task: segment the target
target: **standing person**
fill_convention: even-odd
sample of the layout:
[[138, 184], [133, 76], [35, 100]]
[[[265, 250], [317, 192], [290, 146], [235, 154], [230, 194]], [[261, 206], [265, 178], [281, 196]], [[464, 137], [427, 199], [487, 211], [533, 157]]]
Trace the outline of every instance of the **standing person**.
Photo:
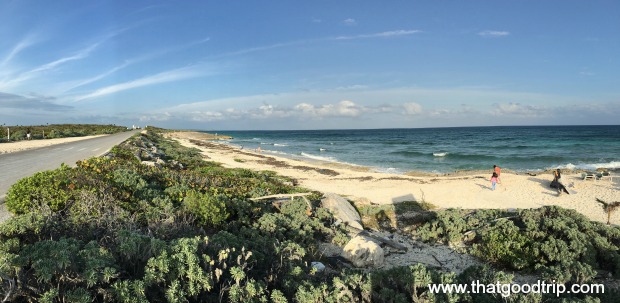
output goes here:
[[31, 140], [31, 132], [29, 128], [27, 131], [27, 135], [26, 133], [27, 137], [27, 140]]
[[495, 190], [495, 186], [497, 183], [497, 173], [493, 173], [493, 175], [491, 177], [491, 190]]
[[495, 165], [493, 166], [494, 170], [494, 173], [497, 174], [497, 179], [500, 184], [501, 182], [501, 178], [500, 180], [501, 172], [501, 168], [499, 166]]
[[495, 190], [496, 185], [498, 181], [498, 176], [496, 172], [493, 172], [491, 179], [490, 179], [492, 187], [492, 190]]

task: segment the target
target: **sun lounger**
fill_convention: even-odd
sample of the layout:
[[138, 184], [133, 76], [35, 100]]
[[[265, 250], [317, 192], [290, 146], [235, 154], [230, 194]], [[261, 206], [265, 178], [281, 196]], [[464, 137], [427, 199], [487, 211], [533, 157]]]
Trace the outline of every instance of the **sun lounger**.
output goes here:
[[606, 171], [599, 174], [597, 174], [597, 179], [602, 180], [606, 179], [610, 181], [613, 181], [613, 176], [608, 172]]
[[588, 173], [583, 173], [581, 174], [582, 178], [582, 180], [596, 180], [596, 174], [595, 174], [591, 172], [586, 172]]

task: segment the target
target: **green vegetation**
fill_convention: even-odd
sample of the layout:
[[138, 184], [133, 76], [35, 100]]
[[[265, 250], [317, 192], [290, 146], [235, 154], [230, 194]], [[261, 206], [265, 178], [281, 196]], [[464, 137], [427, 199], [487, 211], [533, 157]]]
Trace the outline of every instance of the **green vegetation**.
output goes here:
[[[79, 161], [76, 168], [65, 166], [20, 180], [10, 189], [6, 199], [7, 206], [15, 215], [0, 226], [0, 300], [16, 302], [542, 302], [600, 302], [594, 295], [556, 298], [551, 295], [517, 294], [505, 299], [498, 294], [434, 294], [429, 291], [429, 283], [509, 283], [513, 276], [489, 267], [471, 268], [459, 275], [437, 271], [419, 264], [371, 271], [355, 270], [332, 265], [322, 273], [310, 265], [312, 261], [332, 262], [319, 253], [318, 241], [344, 245], [349, 238], [341, 228], [333, 227], [334, 219], [325, 209], [317, 208], [308, 213], [306, 201], [298, 199], [274, 205], [249, 199], [267, 195], [308, 191], [294, 186], [292, 180], [269, 171], [224, 168], [216, 163], [204, 161], [198, 150], [183, 147], [152, 132], [135, 136], [113, 149], [109, 156]], [[362, 213], [378, 222], [375, 228], [394, 227], [400, 216], [417, 212], [424, 214], [408, 221], [416, 225], [415, 234], [428, 242], [467, 243], [467, 251], [501, 267], [539, 273], [543, 277], [569, 283], [587, 282], [606, 270], [617, 276], [620, 272], [618, 252], [620, 233], [617, 228], [590, 221], [575, 212], [553, 207], [509, 213], [495, 210], [471, 212], [459, 210], [431, 211], [428, 203], [406, 202], [389, 207], [358, 207]], [[308, 198], [315, 207], [322, 194], [315, 193]], [[601, 300], [618, 300], [614, 292], [609, 292]]]
[[88, 124], [54, 124], [50, 125], [18, 126], [3, 126], [3, 131], [4, 135], [0, 137], [0, 142], [7, 142], [7, 133], [6, 129], [9, 128], [11, 141], [25, 140], [28, 131], [30, 131], [32, 139], [46, 139], [70, 137], [76, 137], [92, 135], [111, 134], [128, 130], [125, 126]]
[[504, 268], [538, 274], [549, 281], [555, 280], [561, 283], [590, 283], [597, 274], [620, 277], [620, 255], [618, 251], [620, 244], [620, 229], [592, 221], [575, 211], [552, 206], [535, 209], [526, 209], [511, 213], [494, 210], [480, 210], [473, 212], [451, 209], [438, 212], [436, 218], [425, 224], [416, 230], [416, 235], [427, 241], [438, 241], [446, 243], [465, 242], [467, 252]]

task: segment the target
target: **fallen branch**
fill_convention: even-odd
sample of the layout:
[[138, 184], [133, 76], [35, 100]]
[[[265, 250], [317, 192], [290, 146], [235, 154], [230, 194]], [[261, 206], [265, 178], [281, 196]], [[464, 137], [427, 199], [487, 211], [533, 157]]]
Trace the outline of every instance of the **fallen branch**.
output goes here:
[[408, 248], [407, 247], [401, 244], [391, 240], [379, 235], [377, 235], [372, 232], [364, 230], [360, 230], [354, 227], [347, 225], [346, 227], [348, 230], [353, 232], [359, 235], [371, 238], [375, 240], [379, 241], [399, 250], [407, 252]]
[[252, 198], [249, 200], [256, 201], [267, 199], [274, 199], [291, 198], [291, 200], [295, 197], [303, 197], [313, 194], [311, 193], [298, 193], [294, 194], [278, 194], [265, 196], [254, 198]]

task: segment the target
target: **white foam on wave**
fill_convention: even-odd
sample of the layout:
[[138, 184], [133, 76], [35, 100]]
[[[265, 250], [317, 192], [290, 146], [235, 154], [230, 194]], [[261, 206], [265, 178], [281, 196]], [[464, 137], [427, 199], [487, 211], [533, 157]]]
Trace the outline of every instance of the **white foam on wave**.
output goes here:
[[265, 150], [265, 152], [272, 154], [285, 155], [287, 156], [291, 154], [289, 154], [285, 152], [274, 150]]
[[401, 170], [397, 168], [391, 167], [385, 168], [381, 167], [379, 168], [375, 168], [374, 171], [379, 173], [396, 174], [402, 174], [405, 173]]
[[319, 148], [319, 151], [326, 151], [326, 149], [324, 148]]
[[564, 165], [560, 165], [556, 168], [572, 170], [578, 169], [591, 170], [595, 170], [599, 168], [610, 169], [620, 169], [620, 161], [611, 161], [613, 162], [603, 163], [585, 163], [575, 164], [569, 163]]
[[433, 156], [438, 157], [444, 157], [448, 155], [448, 153], [446, 152], [442, 152], [438, 153], [433, 153]]
[[289, 145], [287, 144], [274, 143], [273, 145], [275, 146], [286, 147]]
[[332, 157], [320, 156], [309, 154], [302, 152], [301, 151], [301, 156], [315, 160], [333, 162], [339, 162], [334, 158]]

